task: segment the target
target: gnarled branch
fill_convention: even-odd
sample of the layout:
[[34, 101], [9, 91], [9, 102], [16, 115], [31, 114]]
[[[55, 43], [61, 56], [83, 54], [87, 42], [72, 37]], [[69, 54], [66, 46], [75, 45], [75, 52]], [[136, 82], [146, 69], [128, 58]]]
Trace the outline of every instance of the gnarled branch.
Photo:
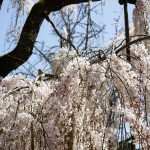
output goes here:
[[[19, 41], [16, 47], [10, 52], [9, 53], [2, 56], [0, 56], [0, 76], [4, 77], [6, 76], [12, 71], [16, 69], [20, 66], [27, 61], [32, 54], [33, 49], [35, 41], [39, 32], [40, 28], [41, 25], [44, 19], [44, 12], [46, 12], [48, 14], [53, 11], [55, 11], [59, 10], [63, 7], [72, 4], [76, 4], [86, 2], [88, 2], [88, 0], [41, 0], [35, 4], [32, 8], [22, 30]], [[93, 0], [93, 2], [99, 1], [101, 0]]]

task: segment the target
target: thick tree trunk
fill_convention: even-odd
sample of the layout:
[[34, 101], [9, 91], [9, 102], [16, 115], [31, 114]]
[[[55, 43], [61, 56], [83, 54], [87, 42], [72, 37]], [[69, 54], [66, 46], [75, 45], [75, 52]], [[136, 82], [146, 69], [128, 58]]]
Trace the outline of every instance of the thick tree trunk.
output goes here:
[[[3, 56], [0, 56], [0, 76], [4, 77], [6, 76], [12, 71], [16, 69], [20, 66], [27, 61], [32, 54], [33, 49], [35, 40], [36, 40], [41, 25], [44, 19], [44, 13], [45, 13], [49, 14], [50, 12], [59, 10], [63, 7], [72, 4], [76, 4], [86, 2], [88, 2], [88, 0], [41, 0], [35, 4], [32, 8], [22, 30], [19, 41], [15, 49], [8, 53]], [[96, 1], [101, 1], [99, 0], [93, 0], [93, 2]]]

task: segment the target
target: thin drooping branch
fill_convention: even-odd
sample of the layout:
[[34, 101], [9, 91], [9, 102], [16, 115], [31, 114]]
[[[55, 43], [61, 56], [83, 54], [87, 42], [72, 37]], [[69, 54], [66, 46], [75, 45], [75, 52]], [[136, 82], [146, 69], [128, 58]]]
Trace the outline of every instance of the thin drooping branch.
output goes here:
[[141, 42], [145, 40], [150, 40], [150, 36], [144, 36], [144, 37], [136, 39], [130, 42], [129, 45], [125, 45], [116, 50], [115, 53], [117, 54], [123, 50], [128, 46]]
[[[139, 43], [146, 40], [150, 40], [150, 36], [144, 36], [144, 37], [136, 39], [128, 43], [130, 44], [126, 45], [121, 46], [123, 47], [117, 48], [115, 50], [116, 55], [117, 54], [126, 49], [127, 47], [137, 43]], [[91, 61], [91, 65], [92, 64], [98, 63], [106, 59], [105, 55], [104, 57], [101, 58], [97, 58]]]
[[[44, 14], [45, 12], [48, 14], [54, 11], [60, 10], [61, 8], [68, 5], [81, 3], [86, 2], [88, 2], [88, 0], [48, 0], [44, 0], [36, 3], [32, 8], [22, 30], [19, 41], [16, 47], [10, 52], [9, 53], [2, 56], [0, 56], [0, 76], [4, 77], [8, 75], [10, 72], [16, 69], [20, 66], [27, 61], [32, 54], [33, 49], [35, 41], [39, 32], [40, 28], [41, 25], [44, 19]], [[99, 1], [101, 0], [93, 0], [93, 2]]]

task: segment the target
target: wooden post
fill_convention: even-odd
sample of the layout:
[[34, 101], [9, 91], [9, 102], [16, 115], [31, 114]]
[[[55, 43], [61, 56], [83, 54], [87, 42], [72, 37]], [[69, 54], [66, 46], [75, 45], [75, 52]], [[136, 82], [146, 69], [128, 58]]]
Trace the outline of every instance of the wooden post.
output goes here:
[[131, 62], [130, 51], [130, 46], [129, 45], [130, 41], [129, 28], [128, 12], [127, 0], [124, 0], [124, 16], [125, 26], [125, 30], [126, 44], [127, 45], [126, 52], [127, 57], [126, 57], [128, 62]]

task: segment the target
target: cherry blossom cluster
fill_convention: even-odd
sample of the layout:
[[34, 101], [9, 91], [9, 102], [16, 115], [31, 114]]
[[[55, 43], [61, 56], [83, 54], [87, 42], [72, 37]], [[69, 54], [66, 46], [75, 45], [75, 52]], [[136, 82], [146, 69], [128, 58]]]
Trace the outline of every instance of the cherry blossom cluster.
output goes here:
[[[146, 96], [149, 91], [150, 86], [149, 75], [149, 61], [150, 57], [148, 52], [143, 43], [137, 45], [133, 45], [131, 49], [133, 56], [133, 62], [129, 63], [121, 56], [117, 56], [114, 52], [110, 55], [102, 62], [94, 64], [91, 64], [86, 57], [77, 56], [75, 52], [68, 52], [65, 48], [56, 53], [54, 58], [53, 67], [60, 68], [60, 73], [59, 78], [46, 81], [32, 81], [20, 75], [13, 77], [7, 77], [2, 80], [0, 84], [1, 105], [0, 106], [0, 132], [1, 136], [0, 141], [0, 147], [8, 149], [18, 149], [24, 146], [24, 149], [29, 149], [32, 139], [34, 139], [35, 148], [44, 147], [51, 149], [68, 149], [72, 148], [75, 150], [81, 149], [81, 150], [93, 148], [94, 149], [117, 149], [117, 141], [120, 135], [120, 119], [126, 124], [128, 123], [130, 127], [130, 132], [135, 138], [134, 142], [138, 144], [139, 140], [144, 148], [148, 148], [149, 146], [150, 135], [149, 130], [149, 111], [145, 112], [146, 107], [150, 106], [149, 98]], [[66, 60], [65, 65], [60, 65], [61, 59]]]

